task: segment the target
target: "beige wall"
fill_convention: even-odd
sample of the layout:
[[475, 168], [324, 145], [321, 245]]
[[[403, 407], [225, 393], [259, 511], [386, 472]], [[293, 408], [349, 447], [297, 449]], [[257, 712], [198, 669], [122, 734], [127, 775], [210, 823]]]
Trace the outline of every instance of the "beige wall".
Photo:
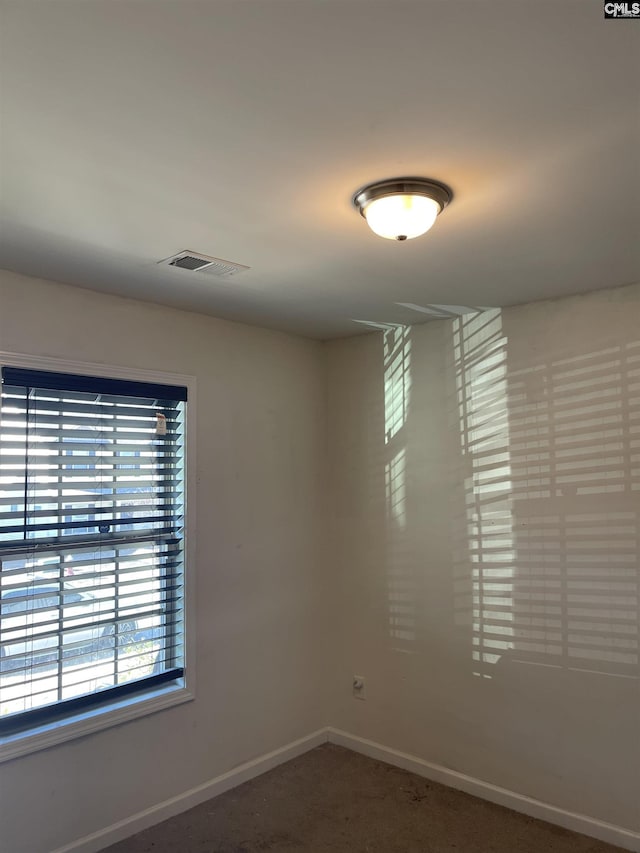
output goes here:
[[[329, 717], [335, 727], [554, 805], [636, 830], [640, 829], [640, 706], [638, 655], [638, 613], [640, 526], [640, 286], [616, 290], [329, 343], [328, 347], [330, 487], [336, 585], [333, 593], [343, 617], [334, 638], [336, 673]], [[362, 703], [351, 698], [351, 675], [366, 677], [367, 700]]]
[[323, 628], [324, 572], [316, 570], [319, 557], [325, 441], [325, 389], [321, 345], [289, 336], [2, 272], [0, 276], [0, 350], [196, 375], [197, 379], [197, 535], [197, 565], [191, 568], [197, 584], [197, 697], [194, 702], [69, 743], [0, 765], [0, 849], [9, 853], [45, 853], [189, 789], [241, 763], [316, 730], [326, 722], [323, 708], [325, 661], [319, 637]]

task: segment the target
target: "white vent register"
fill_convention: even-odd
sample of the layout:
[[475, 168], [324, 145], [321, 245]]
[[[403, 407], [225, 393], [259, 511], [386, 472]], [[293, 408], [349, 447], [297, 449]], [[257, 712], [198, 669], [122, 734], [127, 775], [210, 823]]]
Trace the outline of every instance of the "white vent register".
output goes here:
[[160, 265], [171, 266], [191, 272], [199, 272], [222, 278], [228, 278], [249, 269], [248, 266], [186, 250], [158, 262]]

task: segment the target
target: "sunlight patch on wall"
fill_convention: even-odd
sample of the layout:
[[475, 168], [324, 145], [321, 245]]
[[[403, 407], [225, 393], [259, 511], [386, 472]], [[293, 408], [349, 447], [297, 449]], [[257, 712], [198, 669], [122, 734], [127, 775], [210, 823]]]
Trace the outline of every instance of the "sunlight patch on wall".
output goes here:
[[455, 554], [456, 594], [459, 621], [472, 621], [472, 657], [476, 667], [476, 674], [490, 677], [490, 667], [513, 647], [513, 624], [515, 556], [513, 540], [512, 480], [507, 392], [507, 339], [503, 336], [501, 310], [495, 309], [483, 313], [456, 319], [452, 322], [458, 419], [464, 474], [462, 497], [465, 517], [458, 519]]
[[613, 345], [602, 345], [510, 371], [509, 389], [516, 544], [518, 559], [515, 618], [516, 638], [513, 661], [632, 678], [638, 678], [640, 525], [638, 451], [640, 447], [640, 342], [631, 340]]
[[397, 651], [410, 651], [415, 643], [417, 597], [416, 593], [415, 564], [406, 532], [407, 523], [406, 467], [407, 445], [406, 427], [409, 414], [411, 386], [411, 329], [407, 326], [395, 326], [387, 329], [383, 336], [383, 348], [384, 366], [383, 370], [385, 427], [384, 432], [385, 456], [385, 487], [387, 543], [387, 591], [389, 630]]
[[570, 344], [557, 346], [555, 354], [529, 361], [526, 348], [512, 344], [509, 360], [498, 311], [454, 321], [456, 405], [463, 470], [454, 504], [459, 510], [454, 527], [456, 623], [470, 632], [475, 674], [490, 678], [510, 667], [539, 666], [635, 679], [639, 678], [640, 523], [640, 340], [588, 345], [580, 351]]
[[385, 484], [387, 513], [388, 521], [397, 529], [404, 531], [406, 527], [406, 450], [402, 447], [390, 462], [385, 466]]
[[397, 326], [384, 333], [384, 388], [385, 410], [385, 444], [392, 442], [395, 437], [406, 423], [410, 401], [411, 381], [411, 351], [410, 326]]

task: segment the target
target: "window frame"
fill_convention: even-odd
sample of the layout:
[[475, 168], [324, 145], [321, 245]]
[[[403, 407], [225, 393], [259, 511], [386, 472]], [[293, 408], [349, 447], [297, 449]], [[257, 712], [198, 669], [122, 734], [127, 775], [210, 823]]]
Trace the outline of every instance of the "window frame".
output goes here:
[[196, 428], [196, 381], [194, 376], [113, 365], [98, 364], [10, 352], [0, 351], [0, 367], [6, 366], [169, 385], [186, 386], [188, 395], [188, 403], [185, 413], [185, 480], [184, 513], [185, 521], [183, 551], [184, 556], [183, 579], [184, 601], [184, 675], [175, 681], [125, 696], [106, 698], [103, 704], [69, 713], [61, 719], [36, 725], [23, 731], [0, 736], [0, 763], [127, 722], [195, 699], [195, 548]]

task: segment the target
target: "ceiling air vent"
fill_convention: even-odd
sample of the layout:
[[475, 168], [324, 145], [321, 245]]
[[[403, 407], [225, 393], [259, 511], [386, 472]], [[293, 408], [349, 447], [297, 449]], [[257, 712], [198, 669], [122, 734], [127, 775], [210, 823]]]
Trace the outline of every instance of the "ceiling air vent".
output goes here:
[[249, 267], [241, 264], [208, 256], [186, 250], [158, 262], [161, 265], [165, 265], [175, 267], [189, 271], [206, 273], [210, 275], [223, 278], [227, 278], [249, 269]]

